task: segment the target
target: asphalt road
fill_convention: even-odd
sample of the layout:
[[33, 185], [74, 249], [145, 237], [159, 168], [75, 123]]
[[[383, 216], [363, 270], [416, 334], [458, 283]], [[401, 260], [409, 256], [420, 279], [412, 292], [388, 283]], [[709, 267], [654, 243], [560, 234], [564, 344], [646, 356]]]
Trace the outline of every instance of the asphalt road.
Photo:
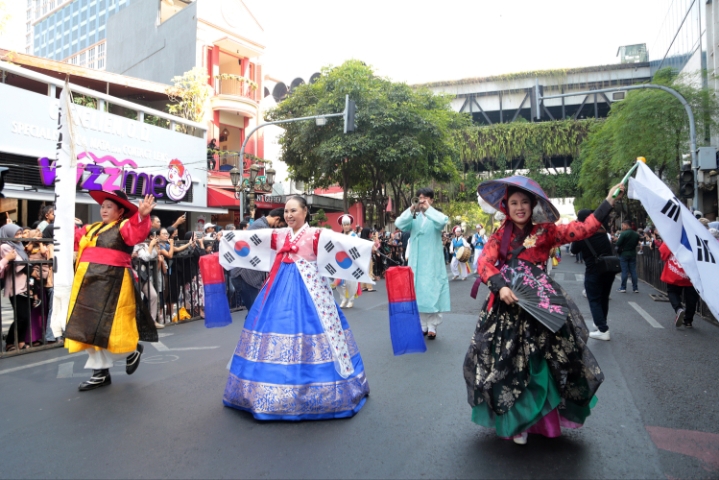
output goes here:
[[[240, 336], [244, 312], [238, 312], [231, 327], [207, 330], [200, 321], [162, 329], [161, 344], [146, 344], [142, 365], [132, 377], [125, 376], [122, 365], [112, 368], [113, 385], [93, 392], [79, 393], [76, 386], [90, 375], [83, 369], [86, 354], [70, 355], [59, 349], [0, 360], [0, 478], [651, 478], [719, 478], [719, 408], [716, 401], [719, 328], [697, 318], [694, 330], [675, 330], [670, 304], [651, 301], [652, 288], [642, 283], [640, 295], [613, 293], [610, 305], [611, 342], [589, 341], [607, 379], [598, 391], [599, 402], [583, 429], [567, 431], [556, 440], [531, 435], [527, 446], [518, 446], [471, 422], [461, 366], [481, 303], [468, 297], [473, 278], [451, 284], [452, 308], [426, 353], [393, 357], [388, 330], [387, 301], [383, 282], [378, 282], [378, 292], [363, 295], [346, 313], [363, 357], [372, 394], [364, 407], [353, 419], [295, 423], [264, 423], [222, 405], [227, 363]], [[581, 295], [583, 267], [568, 256], [555, 272], [591, 322], [586, 301]]]

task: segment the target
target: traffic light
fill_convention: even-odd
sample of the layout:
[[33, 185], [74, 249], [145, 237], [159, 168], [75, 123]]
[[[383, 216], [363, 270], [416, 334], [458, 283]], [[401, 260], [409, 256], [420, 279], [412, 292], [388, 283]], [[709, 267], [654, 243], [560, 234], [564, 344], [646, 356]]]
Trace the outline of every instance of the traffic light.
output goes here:
[[682, 169], [679, 174], [679, 196], [685, 199], [694, 198], [694, 172], [689, 165], [684, 165]]
[[349, 99], [349, 95], [346, 96], [346, 103], [344, 113], [344, 134], [355, 131], [356, 127], [355, 121], [356, 105], [354, 101]]
[[530, 109], [531, 117], [532, 121], [541, 119], [541, 110], [542, 98], [544, 94], [543, 87], [537, 83], [535, 86], [529, 89], [530, 103]]

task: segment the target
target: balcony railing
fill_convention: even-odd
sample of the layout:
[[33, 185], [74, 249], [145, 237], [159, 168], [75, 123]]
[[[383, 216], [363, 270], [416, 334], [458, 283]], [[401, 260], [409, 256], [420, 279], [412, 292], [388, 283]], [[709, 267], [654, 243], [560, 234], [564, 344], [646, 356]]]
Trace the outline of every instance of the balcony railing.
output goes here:
[[254, 101], [258, 101], [257, 94], [257, 84], [248, 78], [234, 75], [225, 74], [221, 74], [216, 77], [217, 86], [216, 90], [219, 94], [226, 95], [238, 96], [250, 99]]

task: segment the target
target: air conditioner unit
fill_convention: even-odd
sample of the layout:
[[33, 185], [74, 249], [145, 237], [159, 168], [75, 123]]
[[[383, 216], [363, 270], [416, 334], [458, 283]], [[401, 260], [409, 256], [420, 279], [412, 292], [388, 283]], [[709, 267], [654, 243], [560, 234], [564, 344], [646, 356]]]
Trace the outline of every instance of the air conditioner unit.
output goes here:
[[620, 101], [625, 99], [626, 97], [626, 91], [616, 91], [618, 92], [613, 92], [611, 95], [611, 100], [614, 101]]

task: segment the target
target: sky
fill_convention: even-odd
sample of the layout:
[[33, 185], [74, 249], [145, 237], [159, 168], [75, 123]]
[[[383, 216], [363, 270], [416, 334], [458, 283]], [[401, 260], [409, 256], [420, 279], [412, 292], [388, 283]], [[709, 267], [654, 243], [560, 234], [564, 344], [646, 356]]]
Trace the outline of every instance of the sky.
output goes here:
[[646, 43], [650, 53], [672, 0], [443, 0], [437, 1], [381, 0], [243, 0], [265, 30], [266, 53], [263, 58], [264, 72], [289, 84], [296, 76], [307, 80], [311, 74], [328, 65], [339, 65], [347, 59], [359, 59], [372, 66], [379, 75], [413, 84], [542, 69], [566, 68], [618, 63], [617, 50], [620, 45]]

